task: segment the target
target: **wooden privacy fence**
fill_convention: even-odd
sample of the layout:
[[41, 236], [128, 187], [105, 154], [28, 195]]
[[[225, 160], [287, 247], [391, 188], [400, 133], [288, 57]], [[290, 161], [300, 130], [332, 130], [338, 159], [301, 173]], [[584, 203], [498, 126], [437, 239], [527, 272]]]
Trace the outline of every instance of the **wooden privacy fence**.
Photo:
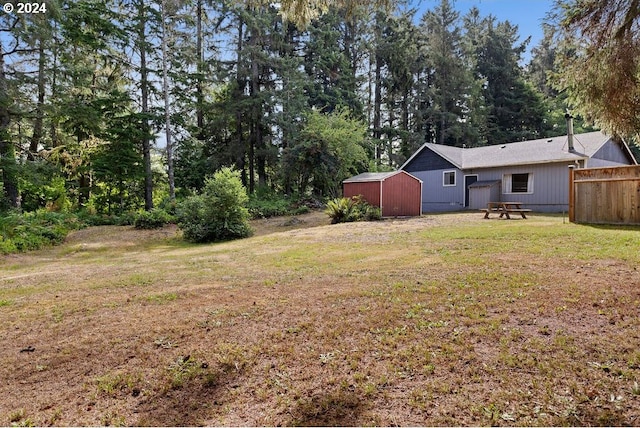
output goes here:
[[614, 167], [579, 169], [570, 168], [569, 185], [569, 218], [571, 222], [601, 224], [629, 224], [640, 225], [640, 166], [625, 166], [623, 167]]

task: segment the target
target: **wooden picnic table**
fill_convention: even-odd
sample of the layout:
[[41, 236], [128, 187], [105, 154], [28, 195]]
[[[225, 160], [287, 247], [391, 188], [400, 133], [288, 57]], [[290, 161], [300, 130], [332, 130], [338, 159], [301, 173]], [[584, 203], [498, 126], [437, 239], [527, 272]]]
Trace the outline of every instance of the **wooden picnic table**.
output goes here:
[[488, 202], [486, 209], [482, 209], [479, 211], [485, 212], [484, 218], [488, 219], [490, 213], [499, 213], [499, 217], [502, 218], [504, 215], [507, 219], [511, 219], [510, 213], [518, 213], [525, 219], [527, 218], [525, 213], [531, 212], [531, 209], [522, 209], [522, 202]]

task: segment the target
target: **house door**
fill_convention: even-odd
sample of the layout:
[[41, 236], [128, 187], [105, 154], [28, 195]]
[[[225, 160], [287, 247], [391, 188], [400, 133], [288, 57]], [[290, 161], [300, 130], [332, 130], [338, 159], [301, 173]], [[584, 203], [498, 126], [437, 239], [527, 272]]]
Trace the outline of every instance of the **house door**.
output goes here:
[[469, 208], [469, 186], [474, 183], [478, 181], [478, 175], [465, 175], [464, 178], [464, 189], [465, 193], [464, 198], [464, 204], [465, 208]]

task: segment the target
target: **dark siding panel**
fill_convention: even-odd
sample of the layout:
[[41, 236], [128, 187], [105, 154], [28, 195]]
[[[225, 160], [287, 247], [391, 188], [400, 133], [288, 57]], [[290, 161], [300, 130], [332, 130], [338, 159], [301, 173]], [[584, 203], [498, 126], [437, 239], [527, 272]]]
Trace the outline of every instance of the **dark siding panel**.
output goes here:
[[344, 183], [343, 186], [344, 197], [352, 197], [362, 195], [365, 201], [367, 201], [370, 205], [380, 207], [380, 186], [381, 182], [377, 181], [375, 182], [366, 182]]
[[419, 216], [421, 213], [421, 184], [418, 180], [403, 173], [399, 173], [389, 178], [383, 182], [382, 211], [382, 216]]
[[437, 154], [425, 146], [418, 155], [402, 169], [410, 173], [420, 171], [429, 171], [447, 169], [456, 169], [456, 167], [448, 161]]
[[630, 164], [632, 163], [625, 152], [620, 145], [620, 144], [611, 139], [601, 147], [592, 157], [595, 159], [599, 159], [603, 160], [610, 161], [620, 164]]

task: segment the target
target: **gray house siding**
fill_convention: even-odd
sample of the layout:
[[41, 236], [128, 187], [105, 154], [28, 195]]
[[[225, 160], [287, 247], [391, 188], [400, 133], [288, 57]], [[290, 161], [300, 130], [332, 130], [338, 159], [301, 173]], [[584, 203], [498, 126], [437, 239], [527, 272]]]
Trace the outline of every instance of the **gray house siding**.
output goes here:
[[629, 165], [629, 160], [628, 156], [619, 144], [612, 140], [609, 140], [587, 161], [587, 167], [592, 168], [599, 167], [620, 166]]
[[[477, 174], [479, 181], [503, 181], [504, 174], [533, 174], [533, 187], [529, 193], [506, 193], [502, 185], [500, 187], [499, 199], [503, 201], [513, 201], [522, 202], [526, 207], [539, 212], [560, 212], [568, 210], [568, 163], [558, 163], [554, 164], [520, 166], [484, 169], [473, 169], [462, 171], [458, 169], [447, 169], [412, 172], [413, 175], [423, 181], [422, 204], [423, 212], [441, 212], [464, 210], [464, 175]], [[443, 186], [443, 174], [448, 171], [456, 171], [456, 181], [455, 186]]]
[[[423, 181], [422, 192], [422, 212], [440, 212], [455, 211], [464, 209], [463, 198], [464, 200], [464, 174], [458, 169], [451, 167], [451, 168], [428, 171], [422, 171], [412, 172], [411, 174]], [[444, 172], [455, 171], [455, 186], [444, 186], [443, 183]]]
[[[478, 174], [479, 181], [502, 180], [500, 196], [502, 201], [509, 201], [522, 202], [525, 207], [540, 212], [560, 212], [568, 210], [568, 169], [569, 163], [553, 163], [540, 165], [528, 165], [477, 170], [470, 170]], [[532, 174], [532, 188], [526, 193], [506, 193], [504, 176], [508, 174]]]

